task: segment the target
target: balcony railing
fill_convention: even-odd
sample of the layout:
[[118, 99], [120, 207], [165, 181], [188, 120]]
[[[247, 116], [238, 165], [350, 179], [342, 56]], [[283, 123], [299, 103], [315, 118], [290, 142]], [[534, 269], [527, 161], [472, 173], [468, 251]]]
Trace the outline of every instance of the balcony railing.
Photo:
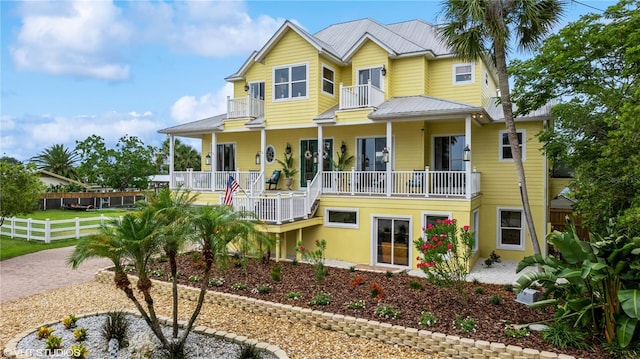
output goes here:
[[264, 115], [264, 101], [259, 99], [253, 98], [249, 96], [245, 98], [231, 99], [228, 95], [227, 100], [227, 118], [234, 118], [257, 117]]
[[225, 191], [229, 176], [233, 177], [243, 190], [252, 193], [261, 193], [264, 189], [264, 181], [258, 181], [264, 176], [258, 171], [242, 171], [238, 170], [232, 171], [218, 171], [214, 172], [206, 171], [174, 171], [171, 176], [171, 180], [170, 184], [171, 188], [183, 187], [194, 190]]
[[352, 86], [344, 86], [340, 82], [340, 91], [339, 108], [340, 110], [361, 108], [375, 107], [384, 102], [384, 91], [371, 84], [370, 80], [367, 84]]

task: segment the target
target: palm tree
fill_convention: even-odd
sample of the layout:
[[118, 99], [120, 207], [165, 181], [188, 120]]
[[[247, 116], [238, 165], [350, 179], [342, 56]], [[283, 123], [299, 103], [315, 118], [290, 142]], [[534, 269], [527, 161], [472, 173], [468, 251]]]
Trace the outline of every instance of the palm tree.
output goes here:
[[175, 192], [167, 188], [163, 188], [157, 193], [150, 193], [145, 201], [138, 203], [144, 208], [149, 208], [155, 212], [155, 216], [160, 225], [159, 238], [163, 250], [169, 262], [173, 288], [172, 294], [173, 298], [173, 338], [177, 338], [178, 334], [178, 310], [177, 269], [177, 257], [179, 253], [184, 247], [185, 243], [190, 240], [189, 234], [190, 232], [189, 215], [191, 211], [191, 207], [197, 198], [197, 194], [193, 194], [188, 190], [177, 189]]
[[[199, 153], [192, 147], [182, 143], [179, 139], [175, 139], [174, 144], [174, 171], [184, 171], [188, 168], [201, 169], [201, 158]], [[162, 145], [159, 154], [156, 159], [156, 164], [162, 173], [168, 173], [168, 165], [165, 163], [169, 157], [170, 148], [169, 147], [169, 139], [167, 138]]]
[[447, 24], [441, 27], [440, 32], [445, 42], [452, 48], [454, 53], [467, 60], [474, 61], [483, 58], [492, 60], [497, 71], [506, 128], [520, 187], [520, 191], [527, 225], [535, 254], [541, 253], [529, 202], [525, 176], [513, 114], [506, 58], [508, 53], [510, 40], [515, 36], [519, 49], [531, 50], [546, 36], [561, 17], [564, 5], [564, 0], [448, 0], [443, 3], [443, 13]]
[[[117, 288], [122, 290], [134, 304], [143, 317], [147, 324], [165, 348], [169, 349], [170, 345], [160, 328], [160, 323], [155, 312], [154, 303], [150, 292], [152, 285], [147, 273], [147, 264], [151, 257], [159, 252], [158, 229], [158, 223], [155, 219], [154, 210], [146, 209], [139, 212], [126, 214], [121, 220], [114, 220], [100, 227], [99, 234], [88, 237], [77, 245], [74, 251], [66, 261], [75, 269], [88, 258], [96, 257], [107, 258], [113, 262], [115, 275], [114, 280]], [[126, 262], [133, 264], [138, 279], [136, 287], [142, 294], [147, 310], [136, 297], [125, 269]]]
[[78, 179], [78, 176], [76, 172], [75, 165], [78, 161], [79, 157], [75, 150], [71, 150], [65, 147], [64, 144], [55, 144], [44, 150], [38, 155], [31, 158], [31, 161], [35, 163], [39, 169], [48, 171], [72, 179]]

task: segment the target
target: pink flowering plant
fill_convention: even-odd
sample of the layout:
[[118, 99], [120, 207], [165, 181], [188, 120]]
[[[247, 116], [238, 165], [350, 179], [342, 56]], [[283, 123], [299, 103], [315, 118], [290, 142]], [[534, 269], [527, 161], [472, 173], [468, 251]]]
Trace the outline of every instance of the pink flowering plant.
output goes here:
[[320, 284], [328, 274], [328, 269], [325, 267], [324, 262], [325, 257], [324, 252], [326, 248], [326, 240], [322, 239], [323, 240], [315, 240], [315, 249], [311, 250], [303, 246], [302, 242], [298, 242], [296, 247], [296, 251], [302, 255], [303, 260], [310, 262], [314, 265], [315, 269], [315, 275], [316, 279]]
[[466, 297], [464, 290], [464, 284], [470, 269], [469, 264], [474, 244], [474, 237], [467, 224], [459, 229], [456, 219], [437, 220], [435, 225], [430, 224], [422, 228], [422, 236], [414, 241], [414, 246], [421, 255], [416, 258], [418, 262], [417, 267], [423, 271], [431, 282], [453, 287], [462, 297]]

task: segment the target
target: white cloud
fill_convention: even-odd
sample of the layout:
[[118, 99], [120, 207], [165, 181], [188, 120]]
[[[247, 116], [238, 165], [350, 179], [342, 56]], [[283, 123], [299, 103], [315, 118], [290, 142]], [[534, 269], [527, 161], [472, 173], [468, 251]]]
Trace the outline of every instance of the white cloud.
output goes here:
[[233, 84], [228, 83], [224, 87], [213, 93], [204, 94], [198, 98], [194, 96], [184, 96], [177, 100], [171, 107], [171, 117], [180, 123], [190, 122], [225, 113], [227, 106], [226, 102], [227, 96], [232, 96], [233, 92]]
[[241, 1], [187, 1], [185, 2], [157, 3], [139, 2], [132, 6], [144, 21], [143, 37], [151, 41], [166, 44], [178, 52], [213, 57], [221, 57], [233, 55], [246, 54], [263, 46], [269, 38], [285, 20], [262, 15], [253, 20], [246, 12], [246, 3]]
[[12, 58], [19, 70], [41, 71], [55, 75], [65, 75], [103, 79], [114, 81], [127, 79], [129, 75], [129, 66], [119, 59], [120, 48], [129, 42], [133, 30], [128, 22], [123, 19], [121, 9], [109, 1], [86, 2], [82, 1], [72, 2], [24, 2], [20, 10], [22, 17], [22, 26], [18, 31], [16, 42], [9, 47]]

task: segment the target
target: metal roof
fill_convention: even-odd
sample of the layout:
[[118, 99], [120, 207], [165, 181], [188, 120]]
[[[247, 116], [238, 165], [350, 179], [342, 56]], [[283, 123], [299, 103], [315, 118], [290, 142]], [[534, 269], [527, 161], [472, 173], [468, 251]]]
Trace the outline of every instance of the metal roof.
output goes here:
[[317, 116], [313, 119], [315, 122], [326, 123], [335, 123], [336, 119], [336, 115], [335, 114], [337, 110], [338, 112], [338, 105], [335, 105], [326, 111]]
[[223, 121], [226, 117], [226, 114], [219, 115], [191, 122], [175, 126], [159, 130], [158, 132], [166, 134], [178, 135], [201, 134], [207, 132], [219, 131], [222, 129]]
[[[551, 101], [543, 106], [524, 115], [517, 116], [515, 120], [521, 121], [547, 119], [551, 118], [551, 109], [556, 103], [556, 101]], [[499, 101], [497, 97], [492, 97], [489, 102], [485, 108], [488, 115], [495, 121], [504, 121], [504, 115], [503, 108]], [[513, 113], [517, 112], [518, 107], [514, 104], [512, 104]]]
[[462, 114], [470, 114], [476, 112], [482, 112], [483, 109], [480, 107], [423, 95], [416, 96], [396, 97], [388, 100], [379, 105], [377, 109], [367, 116], [373, 120], [381, 120], [407, 118], [447, 115]]

